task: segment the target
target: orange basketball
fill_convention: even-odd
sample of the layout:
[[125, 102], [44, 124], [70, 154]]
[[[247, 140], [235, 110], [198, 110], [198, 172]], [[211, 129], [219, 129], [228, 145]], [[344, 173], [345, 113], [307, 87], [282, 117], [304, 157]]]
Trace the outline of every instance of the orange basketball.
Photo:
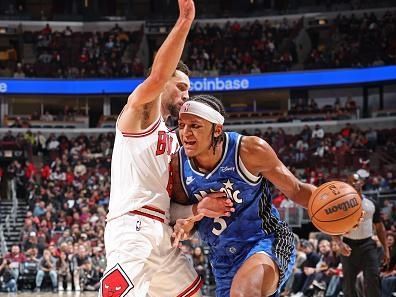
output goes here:
[[362, 213], [362, 203], [360, 195], [357, 192], [352, 186], [346, 183], [338, 181], [333, 181], [324, 184], [319, 187], [313, 192], [308, 205], [308, 213], [313, 224], [321, 231], [328, 234], [335, 235], [343, 234], [351, 230], [358, 223]]

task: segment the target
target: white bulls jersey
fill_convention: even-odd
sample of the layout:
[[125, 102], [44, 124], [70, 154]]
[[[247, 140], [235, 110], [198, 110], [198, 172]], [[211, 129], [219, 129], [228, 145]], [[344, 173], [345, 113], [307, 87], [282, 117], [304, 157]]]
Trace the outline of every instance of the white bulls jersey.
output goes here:
[[109, 208], [109, 212], [107, 216], [108, 221], [121, 216], [131, 211], [139, 209], [145, 206], [151, 206], [164, 211], [167, 217], [169, 213], [170, 199], [167, 190], [169, 178], [169, 165], [171, 153], [175, 152], [178, 146], [178, 141], [175, 133], [170, 132], [167, 128], [161, 117], [144, 131], [139, 133], [125, 133], [120, 131], [116, 124], [116, 134], [112, 157], [111, 178], [111, 188]]

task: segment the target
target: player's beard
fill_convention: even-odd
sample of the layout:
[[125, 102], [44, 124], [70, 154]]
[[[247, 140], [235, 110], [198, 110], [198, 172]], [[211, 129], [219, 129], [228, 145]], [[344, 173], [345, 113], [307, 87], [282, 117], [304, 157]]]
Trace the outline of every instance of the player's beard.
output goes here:
[[178, 106], [178, 105], [173, 104], [169, 104], [168, 107], [169, 112], [171, 116], [171, 117], [175, 118], [178, 118], [180, 109]]

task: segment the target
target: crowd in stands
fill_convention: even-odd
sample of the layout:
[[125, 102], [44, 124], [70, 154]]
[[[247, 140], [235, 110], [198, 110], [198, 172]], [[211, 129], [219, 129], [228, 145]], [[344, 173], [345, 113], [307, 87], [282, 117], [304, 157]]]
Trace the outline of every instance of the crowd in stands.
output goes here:
[[[77, 0], [72, 0], [60, 7], [56, 5], [43, 7], [38, 4], [34, 10], [35, 5], [28, 5], [23, 1], [9, 1], [0, 6], [0, 18], [18, 20], [63, 21], [66, 19], [80, 21], [84, 19], [91, 21], [103, 21], [110, 15], [124, 20], [129, 19], [172, 20], [177, 17], [177, 1], [170, 1], [154, 0], [147, 2], [143, 6], [135, 2], [131, 2], [122, 9], [118, 9], [116, 5], [112, 6], [108, 6], [94, 5], [87, 8], [84, 4]], [[204, 0], [196, 3], [196, 7], [199, 12], [199, 17], [204, 18], [246, 17], [266, 15], [279, 15], [312, 12], [350, 10], [378, 7], [385, 7], [391, 4], [391, 0], [378, 0], [375, 4], [370, 1], [364, 0], [317, 0], [313, 1], [307, 0], [288, 0], [266, 1], [259, 0], [255, 1], [234, 0], [230, 1], [216, 1], [212, 4], [210, 0]]]
[[[105, 259], [103, 239], [105, 219], [109, 200], [111, 155], [114, 138], [113, 133], [90, 136], [82, 134], [72, 138], [62, 135], [51, 134], [47, 137], [40, 133], [25, 132], [14, 135], [11, 130], [1, 139], [8, 142], [17, 141], [22, 148], [42, 158], [43, 164], [34, 163], [29, 160], [14, 160], [3, 175], [16, 181], [17, 198], [26, 200], [29, 208], [21, 234], [19, 244], [14, 246], [1, 262], [0, 272], [3, 276], [3, 289], [9, 291], [30, 289], [75, 290], [97, 290], [100, 278], [105, 268]], [[366, 180], [365, 190], [391, 190], [396, 188], [395, 172], [388, 170], [376, 171], [370, 165], [370, 152], [380, 148], [393, 147], [396, 141], [394, 130], [374, 130], [362, 131], [357, 127], [347, 125], [337, 134], [326, 133], [318, 124], [313, 130], [307, 126], [297, 135], [287, 135], [280, 129], [276, 131], [270, 127], [264, 131], [257, 130], [255, 134], [269, 142], [282, 159], [299, 178], [318, 185], [335, 176], [341, 176], [347, 172], [360, 167], [371, 174]], [[207, 252], [197, 238], [181, 247], [188, 255], [198, 271], [206, 280], [206, 285], [211, 283], [210, 268], [207, 261]], [[315, 267], [320, 259], [328, 261], [319, 255], [315, 256], [315, 261], [308, 262], [301, 260], [308, 258], [309, 248], [316, 252], [317, 246], [301, 242], [299, 254], [302, 258], [296, 263], [302, 264], [295, 270], [306, 273], [304, 267]], [[385, 206], [384, 216], [388, 229], [395, 233], [395, 207], [389, 200]], [[340, 276], [337, 261], [329, 263], [329, 271], [325, 278], [314, 278], [321, 287], [323, 281], [331, 281], [332, 276]], [[286, 207], [288, 202], [282, 194], [274, 191], [274, 203], [280, 207]], [[288, 287], [298, 293], [306, 282], [297, 285], [297, 281]], [[323, 250], [319, 242], [320, 253], [330, 253], [329, 244]], [[384, 276], [395, 272], [384, 271]], [[338, 172], [337, 167], [346, 169]], [[366, 154], [358, 154], [360, 149]]]
[[[186, 61], [195, 76], [208, 76], [236, 74], [255, 74], [259, 73], [292, 70], [295, 65], [300, 64], [297, 68], [316, 69], [327, 68], [358, 67], [396, 64], [396, 12], [387, 11], [381, 18], [372, 13], [367, 13], [360, 17], [353, 15], [340, 15], [327, 26], [329, 32], [323, 34], [321, 28], [307, 28], [311, 36], [313, 48], [305, 61], [298, 61], [296, 46], [293, 40], [303, 26], [303, 20], [291, 21], [285, 18], [277, 23], [272, 23], [267, 20], [263, 21], [242, 22], [234, 21], [223, 24], [209, 23], [196, 23], [189, 34], [186, 53]], [[23, 31], [23, 44], [32, 45], [36, 55], [34, 64], [21, 61], [22, 54], [15, 48], [10, 50], [8, 62], [0, 62], [0, 76], [5, 76], [18, 78], [33, 77], [71, 78], [114, 77], [142, 77], [146, 66], [135, 56], [143, 38], [143, 29], [129, 32], [117, 25], [107, 32], [75, 32], [68, 26], [62, 31], [55, 31], [48, 25], [37, 32]]]
[[143, 34], [142, 29], [134, 31], [126, 31], [117, 25], [107, 32], [73, 32], [71, 28], [67, 26], [62, 32], [55, 31], [47, 24], [42, 30], [34, 32], [28, 31], [23, 32], [23, 45], [32, 45], [36, 55], [34, 63], [24, 63], [18, 62], [14, 59], [10, 59], [7, 65], [0, 65], [0, 76], [5, 76], [18, 78], [35, 77], [67, 78], [71, 79], [78, 78], [103, 77], [102, 78], [143, 76], [144, 67], [141, 61], [135, 57], [137, 51], [140, 45]]
[[[297, 249], [297, 256], [292, 275], [285, 286], [281, 296], [302, 297], [320, 297], [335, 297], [342, 296], [342, 289], [343, 273], [341, 261], [341, 254], [339, 244], [326, 234], [320, 233], [312, 232], [307, 239], [300, 239], [296, 235], [295, 242]], [[391, 255], [390, 262], [386, 265], [382, 265], [380, 274], [382, 286], [382, 297], [393, 297], [392, 293], [396, 288], [396, 218], [393, 218], [391, 226], [387, 230], [386, 243]], [[361, 297], [365, 296], [364, 291], [364, 282], [363, 275], [361, 272], [356, 280], [357, 296]], [[377, 245], [378, 255], [378, 262], [381, 263], [383, 255], [383, 248], [377, 236], [372, 236]]]
[[257, 21], [244, 23], [234, 22], [228, 22], [223, 26], [216, 24], [204, 24], [196, 23], [189, 36], [187, 63], [195, 75], [218, 75], [260, 73], [264, 72], [285, 71], [289, 70], [293, 64], [297, 63], [297, 57], [294, 45], [290, 40], [302, 24], [298, 22], [291, 23], [285, 18], [280, 24], [276, 25], [272, 24], [268, 21], [261, 22]]
[[[370, 162], [376, 162], [376, 160], [371, 160], [372, 152], [379, 146], [386, 151], [392, 150], [396, 141], [394, 129], [377, 131], [372, 129], [365, 131], [360, 130], [359, 128], [348, 124], [338, 133], [326, 133], [318, 123], [312, 130], [309, 125], [305, 125], [299, 134], [293, 135], [287, 135], [281, 127], [275, 131], [272, 127], [268, 127], [264, 132], [257, 128], [253, 134], [266, 140], [273, 147], [285, 164], [295, 168], [305, 168], [305, 174], [302, 178], [313, 175], [309, 168], [318, 168], [325, 169], [330, 178], [345, 173], [345, 168], [350, 168], [363, 169], [369, 171], [372, 167]], [[371, 175], [374, 184], [369, 184], [371, 189], [385, 188], [383, 181], [386, 172], [378, 172], [378, 177], [376, 172], [372, 170]], [[315, 171], [315, 184], [322, 182], [325, 177], [323, 171]], [[246, 130], [241, 132], [246, 135], [249, 134]]]
[[325, 113], [329, 120], [334, 119], [334, 116], [339, 117], [355, 111], [358, 109], [357, 105], [355, 101], [351, 96], [348, 96], [342, 105], [340, 98], [335, 98], [334, 104], [328, 104], [320, 108], [319, 108], [318, 104], [314, 98], [310, 98], [306, 100], [299, 98], [296, 100], [292, 100], [290, 109], [289, 114], [290, 116], [294, 115], [303, 114], [318, 114]]
[[31, 121], [37, 121], [45, 123], [51, 123], [55, 121], [67, 122], [71, 122], [76, 121], [77, 118], [82, 118], [86, 117], [83, 111], [78, 111], [75, 109], [66, 105], [62, 109], [57, 112], [51, 113], [49, 111], [45, 111], [42, 115], [35, 111], [30, 115], [16, 116], [5, 116], [3, 122], [4, 126], [12, 128], [32, 128]]
[[[396, 63], [396, 12], [387, 11], [382, 17], [378, 17], [373, 13], [365, 13], [362, 17], [358, 17], [353, 14], [348, 16], [344, 15], [340, 15], [335, 19], [330, 27], [330, 31], [324, 40], [316, 42], [305, 64], [305, 68], [310, 69], [335, 68], [360, 67], [388, 65]], [[320, 33], [314, 31], [319, 29], [310, 29], [312, 35]]]

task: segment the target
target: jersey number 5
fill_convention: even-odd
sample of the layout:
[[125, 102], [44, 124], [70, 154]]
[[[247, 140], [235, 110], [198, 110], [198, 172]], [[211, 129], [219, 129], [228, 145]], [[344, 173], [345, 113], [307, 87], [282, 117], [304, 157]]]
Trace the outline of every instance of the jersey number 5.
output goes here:
[[220, 225], [220, 229], [218, 229], [215, 227], [213, 227], [212, 232], [214, 234], [217, 236], [218, 236], [227, 228], [227, 224], [225, 220], [221, 218], [215, 218], [214, 221], [214, 223], [216, 223]]

